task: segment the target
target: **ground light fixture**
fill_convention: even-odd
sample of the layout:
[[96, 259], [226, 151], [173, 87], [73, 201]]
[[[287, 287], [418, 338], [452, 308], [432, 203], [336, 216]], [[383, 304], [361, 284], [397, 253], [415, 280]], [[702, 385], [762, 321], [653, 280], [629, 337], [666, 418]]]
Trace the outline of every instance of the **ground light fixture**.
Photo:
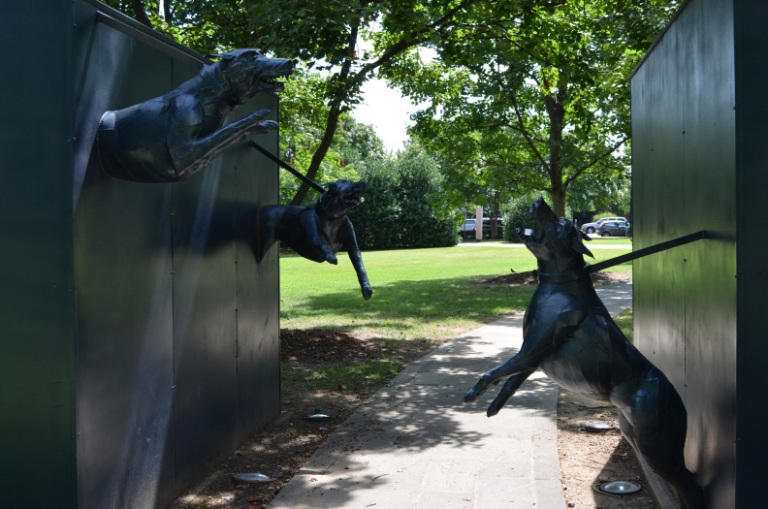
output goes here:
[[617, 495], [628, 495], [636, 493], [640, 491], [641, 487], [639, 484], [627, 481], [613, 481], [604, 483], [600, 486], [600, 490], [606, 493]]

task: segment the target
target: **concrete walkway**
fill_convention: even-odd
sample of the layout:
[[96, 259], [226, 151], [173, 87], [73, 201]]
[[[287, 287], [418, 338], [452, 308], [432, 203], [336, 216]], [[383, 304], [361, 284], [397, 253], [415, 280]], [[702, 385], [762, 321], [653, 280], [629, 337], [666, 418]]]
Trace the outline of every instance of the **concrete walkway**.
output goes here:
[[[514, 355], [522, 343], [521, 315], [501, 319], [450, 341], [409, 366], [386, 387], [376, 393], [337, 429], [267, 507], [275, 509], [362, 508], [406, 509], [521, 508], [564, 509], [557, 445], [556, 412], [559, 388], [539, 371], [531, 376], [497, 416], [488, 419], [484, 411], [499, 389], [491, 388], [478, 402], [463, 404], [463, 397], [482, 373]], [[632, 291], [631, 282], [602, 286], [598, 291], [612, 315], [631, 305]]]
[[[515, 243], [491, 241], [480, 242], [470, 241], [464, 241], [457, 244], [455, 247], [489, 247], [512, 248], [525, 248], [525, 245], [521, 243]], [[605, 244], [598, 244], [586, 243], [585, 245], [591, 250], [600, 250], [604, 249], [621, 250], [632, 250], [633, 246], [631, 242], [627, 243]]]

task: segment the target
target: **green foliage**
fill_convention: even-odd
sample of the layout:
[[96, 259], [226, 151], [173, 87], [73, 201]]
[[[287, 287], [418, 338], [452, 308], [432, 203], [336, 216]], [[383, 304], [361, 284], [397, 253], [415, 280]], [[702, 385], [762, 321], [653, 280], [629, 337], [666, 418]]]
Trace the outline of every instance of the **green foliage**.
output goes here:
[[627, 178], [628, 153], [620, 149], [629, 137], [629, 74], [670, 17], [677, 1], [639, 0], [619, 3], [606, 0], [567, 0], [555, 3], [544, 3], [532, 0], [507, 0], [474, 7], [459, 30], [452, 31], [435, 43], [440, 58], [427, 67], [406, 63], [390, 70], [390, 77], [418, 99], [431, 100], [431, 105], [418, 115], [413, 134], [427, 146], [455, 163], [445, 168], [451, 173], [450, 182], [471, 182], [486, 188], [509, 190], [514, 194], [535, 190], [548, 193], [555, 212], [564, 216], [568, 191], [580, 181], [589, 183], [581, 189], [583, 201], [607, 202], [605, 195], [620, 189]]
[[610, 217], [617, 216], [617, 213], [614, 212], [606, 209], [606, 210], [599, 211], [594, 214], [593, 215], [592, 219], [593, 221], [604, 217]]
[[447, 198], [440, 173], [434, 159], [412, 147], [395, 160], [368, 160], [357, 169], [368, 185], [364, 203], [349, 214], [357, 232], [358, 241], [362, 249], [392, 249], [445, 246], [455, 245], [457, 238], [458, 224], [454, 213], [455, 207]]
[[[327, 84], [327, 79], [317, 72], [307, 70], [306, 66], [300, 65], [286, 83], [285, 90], [281, 94], [280, 137], [280, 151], [284, 160], [300, 171], [305, 171], [310, 166], [315, 150], [324, 136], [325, 122], [330, 108], [317, 98], [322, 96], [322, 91]], [[342, 114], [339, 118], [339, 125], [327, 154], [323, 160], [314, 179], [324, 185], [339, 179], [360, 180], [356, 168], [366, 159], [382, 159], [386, 156], [383, 143], [376, 135], [371, 126], [358, 123], [350, 114]], [[290, 203], [296, 194], [301, 183], [296, 177], [287, 172], [282, 172], [280, 180], [280, 203]], [[316, 200], [316, 194], [309, 194], [303, 204], [305, 205]]]

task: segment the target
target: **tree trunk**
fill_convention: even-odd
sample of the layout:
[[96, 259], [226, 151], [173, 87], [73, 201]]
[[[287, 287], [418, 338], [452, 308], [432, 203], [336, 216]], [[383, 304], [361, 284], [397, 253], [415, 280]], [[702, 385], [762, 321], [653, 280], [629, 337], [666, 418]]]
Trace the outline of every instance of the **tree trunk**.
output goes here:
[[567, 186], [565, 182], [562, 161], [562, 137], [565, 124], [565, 110], [564, 103], [567, 94], [565, 89], [559, 88], [557, 94], [548, 96], [545, 101], [550, 122], [549, 137], [549, 160], [550, 194], [554, 213], [559, 217], [563, 217], [565, 213]]

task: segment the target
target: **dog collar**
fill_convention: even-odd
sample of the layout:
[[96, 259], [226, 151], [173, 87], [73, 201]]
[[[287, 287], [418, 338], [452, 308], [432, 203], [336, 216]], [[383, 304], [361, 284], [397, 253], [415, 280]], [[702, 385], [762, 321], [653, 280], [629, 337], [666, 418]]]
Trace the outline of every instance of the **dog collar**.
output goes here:
[[328, 213], [327, 209], [323, 206], [319, 200], [316, 203], [316, 208], [318, 211], [319, 215], [324, 216], [329, 219], [332, 220], [337, 220], [342, 218], [347, 215], [344, 213], [338, 216], [332, 216]]
[[548, 284], [554, 284], [565, 283], [579, 280], [583, 277], [587, 276], [587, 274], [584, 270], [578, 271], [572, 271], [556, 273], [547, 273], [534, 270], [539, 283]]

